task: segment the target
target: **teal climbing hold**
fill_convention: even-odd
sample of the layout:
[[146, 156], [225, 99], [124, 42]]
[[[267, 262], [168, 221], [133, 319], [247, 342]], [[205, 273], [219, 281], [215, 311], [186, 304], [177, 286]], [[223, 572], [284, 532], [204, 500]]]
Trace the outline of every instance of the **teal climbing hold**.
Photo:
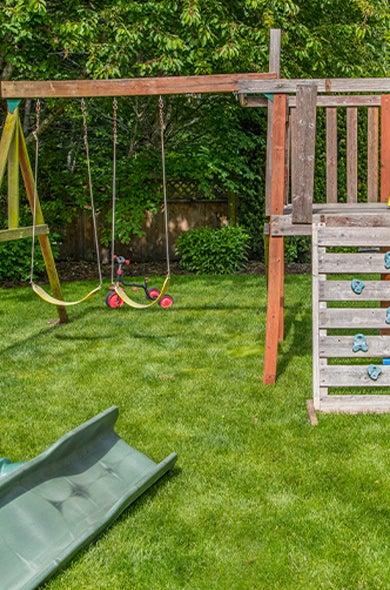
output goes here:
[[378, 379], [382, 372], [382, 370], [379, 366], [375, 365], [370, 365], [367, 370], [367, 373], [370, 378], [371, 379], [375, 381]]
[[354, 293], [360, 295], [365, 287], [365, 283], [361, 280], [357, 279], [353, 279], [351, 282], [351, 288]]
[[356, 353], [356, 352], [363, 351], [361, 352], [366, 352], [368, 351], [368, 347], [367, 342], [365, 335], [361, 334], [356, 334], [354, 337], [352, 351]]

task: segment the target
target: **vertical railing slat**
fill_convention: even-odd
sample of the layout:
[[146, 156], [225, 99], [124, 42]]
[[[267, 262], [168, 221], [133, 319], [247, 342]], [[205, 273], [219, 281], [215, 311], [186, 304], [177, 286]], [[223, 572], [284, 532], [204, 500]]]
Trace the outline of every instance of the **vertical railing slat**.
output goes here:
[[326, 110], [326, 199], [328, 203], [336, 203], [337, 201], [338, 182], [337, 175], [337, 167], [338, 163], [337, 150], [337, 107], [328, 107]]

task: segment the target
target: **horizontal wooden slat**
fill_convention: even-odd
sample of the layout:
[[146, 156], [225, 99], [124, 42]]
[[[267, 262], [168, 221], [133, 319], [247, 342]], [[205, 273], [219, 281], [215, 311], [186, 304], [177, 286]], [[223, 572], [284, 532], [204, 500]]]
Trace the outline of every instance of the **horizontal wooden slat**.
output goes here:
[[262, 80], [245, 80], [238, 83], [238, 92], [245, 94], [284, 93], [295, 93], [298, 85], [317, 85], [318, 92], [322, 93], [335, 92], [367, 92], [371, 93], [380, 92], [390, 92], [390, 78], [352, 78], [348, 79], [334, 78], [332, 79], [276, 79], [272, 81]]
[[386, 387], [390, 386], [390, 366], [380, 365], [382, 372], [376, 380], [370, 378], [367, 371], [369, 365], [327, 365], [320, 368], [320, 386], [327, 387]]
[[[351, 203], [313, 203], [313, 215], [316, 221], [324, 222], [327, 226], [338, 227], [385, 227], [390, 228], [390, 210], [386, 203], [364, 203], [355, 204]], [[291, 205], [288, 205], [284, 208], [283, 215], [276, 215], [271, 217], [272, 225], [272, 235], [311, 235], [312, 231], [312, 224], [293, 224], [291, 215], [292, 211]], [[390, 230], [389, 232], [389, 243], [390, 241]]]
[[367, 352], [360, 351], [356, 352], [352, 350], [354, 343], [354, 336], [319, 336], [319, 358], [390, 358], [390, 336], [370, 335], [365, 336], [368, 349]]
[[373, 301], [390, 300], [390, 281], [373, 281], [363, 280], [364, 287], [361, 293], [357, 294], [352, 290], [351, 283], [353, 281], [319, 281], [319, 299], [322, 301]]
[[[371, 106], [375, 107], [380, 106], [381, 98], [379, 95], [355, 95], [331, 96], [319, 95], [317, 98], [317, 106], [326, 108], [328, 107]], [[246, 107], [266, 107], [268, 103], [267, 98], [257, 95], [246, 95], [240, 94], [241, 104]], [[289, 108], [296, 108], [296, 98], [294, 94], [288, 98], [288, 104]]]
[[1, 96], [6, 99], [15, 98], [40, 98], [51, 97], [56, 98], [107, 96], [122, 96], [179, 94], [217, 93], [238, 91], [238, 80], [263, 79], [271, 79], [277, 76], [273, 73], [250, 73], [248, 74], [224, 74], [189, 76], [173, 76], [149, 78], [139, 78], [104, 80], [77, 80], [55, 81], [13, 81], [1, 82]]
[[364, 253], [351, 254], [347, 253], [333, 254], [326, 253], [324, 254], [320, 253], [318, 264], [320, 273], [335, 274], [348, 274], [371, 273], [382, 274], [387, 272], [384, 265], [384, 253], [374, 253], [370, 254]]
[[[25, 238], [31, 238], [33, 235], [33, 226], [27, 226], [29, 227], [24, 227], [8, 229], [0, 231], [0, 242], [4, 242], [14, 240]], [[34, 232], [36, 236], [41, 235], [47, 235], [49, 232], [48, 226], [46, 224], [43, 224], [35, 226], [35, 232]]]
[[[319, 95], [317, 98], [317, 107], [322, 107], [326, 108], [333, 107], [343, 107], [380, 106], [381, 102], [381, 97], [378, 95], [347, 95], [337, 96]], [[290, 108], [294, 108], [296, 105], [296, 96], [289, 96], [288, 104]], [[255, 98], [254, 96], [247, 98]]]
[[374, 232], [372, 227], [338, 227], [320, 226], [318, 229], [318, 246], [336, 246], [351, 247], [356, 246], [360, 247], [385, 246], [390, 246], [390, 228], [384, 227], [376, 227]]
[[344, 395], [342, 396], [330, 395], [325, 397], [320, 398], [320, 411], [326, 413], [346, 413], [350, 414], [365, 413], [385, 413], [390, 411], [390, 395]]
[[386, 324], [386, 318], [387, 308], [327, 308], [319, 310], [319, 325], [320, 329], [340, 328], [341, 329], [355, 329], [386, 328], [390, 328], [390, 324]]

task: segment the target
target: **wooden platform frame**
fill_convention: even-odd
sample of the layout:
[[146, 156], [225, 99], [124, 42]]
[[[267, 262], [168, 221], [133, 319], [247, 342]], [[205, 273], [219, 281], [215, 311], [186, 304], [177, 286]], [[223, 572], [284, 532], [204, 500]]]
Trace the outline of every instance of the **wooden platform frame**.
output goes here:
[[[283, 94], [274, 94], [274, 116], [272, 120], [272, 143], [270, 147], [271, 183], [269, 212], [270, 220], [268, 227], [270, 249], [268, 261], [268, 292], [266, 338], [263, 379], [264, 384], [276, 383], [277, 370], [278, 344], [283, 333], [283, 308], [278, 303], [283, 297], [283, 238], [287, 236], [311, 236], [313, 215], [320, 214], [332, 215], [334, 220], [349, 213], [357, 213], [362, 225], [370, 222], [373, 226], [390, 225], [389, 211], [386, 203], [390, 195], [390, 97], [386, 95], [318, 95], [319, 90], [337, 89], [344, 92], [380, 89], [381, 92], [390, 88], [390, 79], [377, 80], [331, 81], [291, 81], [282, 88]], [[314, 203], [314, 172], [315, 162], [316, 116], [318, 107], [326, 108], [327, 158], [327, 203]], [[358, 160], [357, 143], [357, 109], [362, 106], [367, 107], [368, 115], [368, 184], [367, 202], [357, 203]], [[347, 181], [348, 203], [338, 203], [337, 164], [337, 107], [345, 107], [347, 111], [347, 152], [348, 156]], [[248, 106], [264, 106], [264, 98], [245, 94], [242, 102]], [[245, 83], [239, 85], [245, 92], [251, 89], [270, 89], [268, 83], [264, 87], [263, 82]], [[275, 105], [279, 104], [281, 96], [285, 97], [287, 108], [286, 120], [281, 118]], [[272, 243], [279, 245], [276, 256]], [[280, 195], [282, 183], [285, 187], [284, 196]], [[284, 148], [279, 141], [280, 136], [284, 138]], [[271, 85], [275, 88], [280, 82], [276, 81]], [[295, 92], [294, 96], [286, 94], [291, 91]]]

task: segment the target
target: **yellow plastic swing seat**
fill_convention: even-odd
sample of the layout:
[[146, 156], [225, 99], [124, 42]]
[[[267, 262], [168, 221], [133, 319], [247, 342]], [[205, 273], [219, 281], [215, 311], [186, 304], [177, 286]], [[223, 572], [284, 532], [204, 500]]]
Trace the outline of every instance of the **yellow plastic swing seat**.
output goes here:
[[96, 293], [101, 290], [103, 284], [100, 284], [82, 298], [78, 300], [74, 301], [64, 301], [54, 297], [49, 294], [41, 287], [31, 282], [31, 286], [34, 292], [42, 299], [48, 303], [58, 306], [71, 306], [79, 304], [87, 300]]
[[142, 304], [135, 301], [131, 299], [121, 287], [117, 283], [115, 286], [115, 291], [119, 298], [125, 303], [129, 306], [138, 309], [145, 309], [150, 307], [158, 303], [162, 299], [166, 292], [169, 284], [170, 277], [169, 275], [166, 277], [160, 292], [157, 298], [153, 299], [147, 304]]

